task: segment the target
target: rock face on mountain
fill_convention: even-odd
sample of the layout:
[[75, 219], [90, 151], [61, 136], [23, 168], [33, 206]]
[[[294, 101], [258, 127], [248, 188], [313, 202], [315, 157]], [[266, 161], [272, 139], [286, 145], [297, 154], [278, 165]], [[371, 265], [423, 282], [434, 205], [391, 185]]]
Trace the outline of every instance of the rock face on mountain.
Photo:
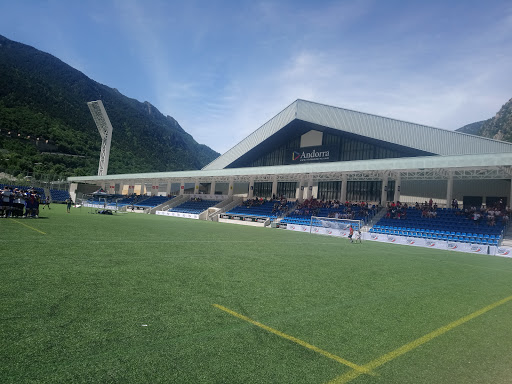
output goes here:
[[498, 140], [512, 142], [512, 98], [507, 103], [506, 102], [494, 117], [482, 122], [470, 124], [458, 129], [457, 131], [481, 136]]
[[66, 176], [91, 175], [97, 172], [101, 139], [86, 103], [95, 100], [102, 100], [113, 127], [112, 142], [108, 174], [171, 171], [193, 169], [199, 169], [217, 157], [218, 153], [205, 145], [198, 144], [172, 117], [163, 115], [147, 101], [143, 103], [125, 96], [115, 89], [98, 83], [51, 55], [0, 36], [0, 170], [14, 175], [37, 174]]

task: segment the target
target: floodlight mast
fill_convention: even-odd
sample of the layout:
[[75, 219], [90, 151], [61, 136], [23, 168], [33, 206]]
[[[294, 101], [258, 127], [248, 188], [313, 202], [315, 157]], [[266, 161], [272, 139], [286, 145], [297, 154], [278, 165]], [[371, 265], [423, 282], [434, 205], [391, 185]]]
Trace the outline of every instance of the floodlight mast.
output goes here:
[[101, 147], [99, 164], [98, 171], [98, 176], [103, 176], [107, 175], [108, 166], [111, 143], [112, 131], [113, 130], [112, 126], [105, 109], [101, 100], [86, 102], [92, 115], [98, 130], [102, 138], [102, 142]]

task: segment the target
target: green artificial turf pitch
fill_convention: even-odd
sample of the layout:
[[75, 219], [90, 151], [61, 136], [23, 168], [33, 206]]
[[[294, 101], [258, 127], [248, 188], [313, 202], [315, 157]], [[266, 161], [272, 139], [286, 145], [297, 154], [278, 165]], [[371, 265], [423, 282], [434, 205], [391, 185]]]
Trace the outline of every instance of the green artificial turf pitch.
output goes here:
[[[512, 383], [512, 259], [368, 242], [353, 244], [341, 239], [289, 231], [138, 214], [97, 215], [82, 207], [67, 214], [63, 205], [52, 205], [51, 211], [41, 211], [41, 219], [0, 219], [0, 383], [325, 383], [341, 381], [355, 370], [307, 346], [313, 347], [358, 366], [374, 362], [370, 374], [355, 374], [348, 383]], [[442, 333], [411, 348], [411, 343], [441, 328]], [[506, 299], [480, 314], [476, 311]]]

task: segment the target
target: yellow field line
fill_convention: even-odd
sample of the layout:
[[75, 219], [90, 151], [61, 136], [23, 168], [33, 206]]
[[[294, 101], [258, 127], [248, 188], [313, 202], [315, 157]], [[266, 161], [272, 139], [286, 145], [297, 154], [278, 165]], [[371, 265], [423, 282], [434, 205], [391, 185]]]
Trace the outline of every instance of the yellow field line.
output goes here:
[[[384, 355], [362, 366], [365, 370], [373, 370], [398, 357], [412, 350], [449, 331], [456, 327], [461, 325], [487, 312], [512, 300], [512, 296], [502, 299], [481, 309], [433, 331]], [[353, 370], [330, 381], [328, 384], [339, 384], [346, 383], [356, 378], [361, 375], [360, 371]]]
[[284, 333], [258, 322], [218, 304], [213, 304], [213, 306], [238, 318], [245, 321], [250, 323], [267, 331], [288, 340], [300, 345], [306, 348], [316, 352], [328, 358], [338, 362], [342, 364], [351, 368], [359, 374], [366, 374], [375, 375], [368, 369], [360, 366], [340, 357], [323, 350], [304, 341]]
[[13, 221], [28, 228], [45, 235], [46, 233], [37, 229], [26, 224], [21, 222], [14, 219], [10, 219]]

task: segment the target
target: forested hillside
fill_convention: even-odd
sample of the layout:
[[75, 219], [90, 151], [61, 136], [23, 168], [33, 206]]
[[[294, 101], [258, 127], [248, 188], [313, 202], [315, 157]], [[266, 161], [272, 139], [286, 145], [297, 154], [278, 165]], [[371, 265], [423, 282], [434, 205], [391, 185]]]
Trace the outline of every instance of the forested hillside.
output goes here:
[[512, 142], [512, 98], [506, 103], [505, 103], [495, 116], [485, 121], [471, 124], [458, 129], [457, 131], [476, 135], [498, 140]]
[[14, 175], [37, 174], [48, 174], [65, 176], [76, 175], [89, 175], [97, 173], [101, 139], [88, 108], [86, 102], [101, 99], [113, 125], [112, 143], [108, 173], [112, 174], [199, 169], [220, 155], [209, 147], [197, 143], [172, 117], [163, 115], [147, 101], [143, 103], [125, 96], [114, 89], [98, 83], [51, 55], [0, 36], [0, 170]]

